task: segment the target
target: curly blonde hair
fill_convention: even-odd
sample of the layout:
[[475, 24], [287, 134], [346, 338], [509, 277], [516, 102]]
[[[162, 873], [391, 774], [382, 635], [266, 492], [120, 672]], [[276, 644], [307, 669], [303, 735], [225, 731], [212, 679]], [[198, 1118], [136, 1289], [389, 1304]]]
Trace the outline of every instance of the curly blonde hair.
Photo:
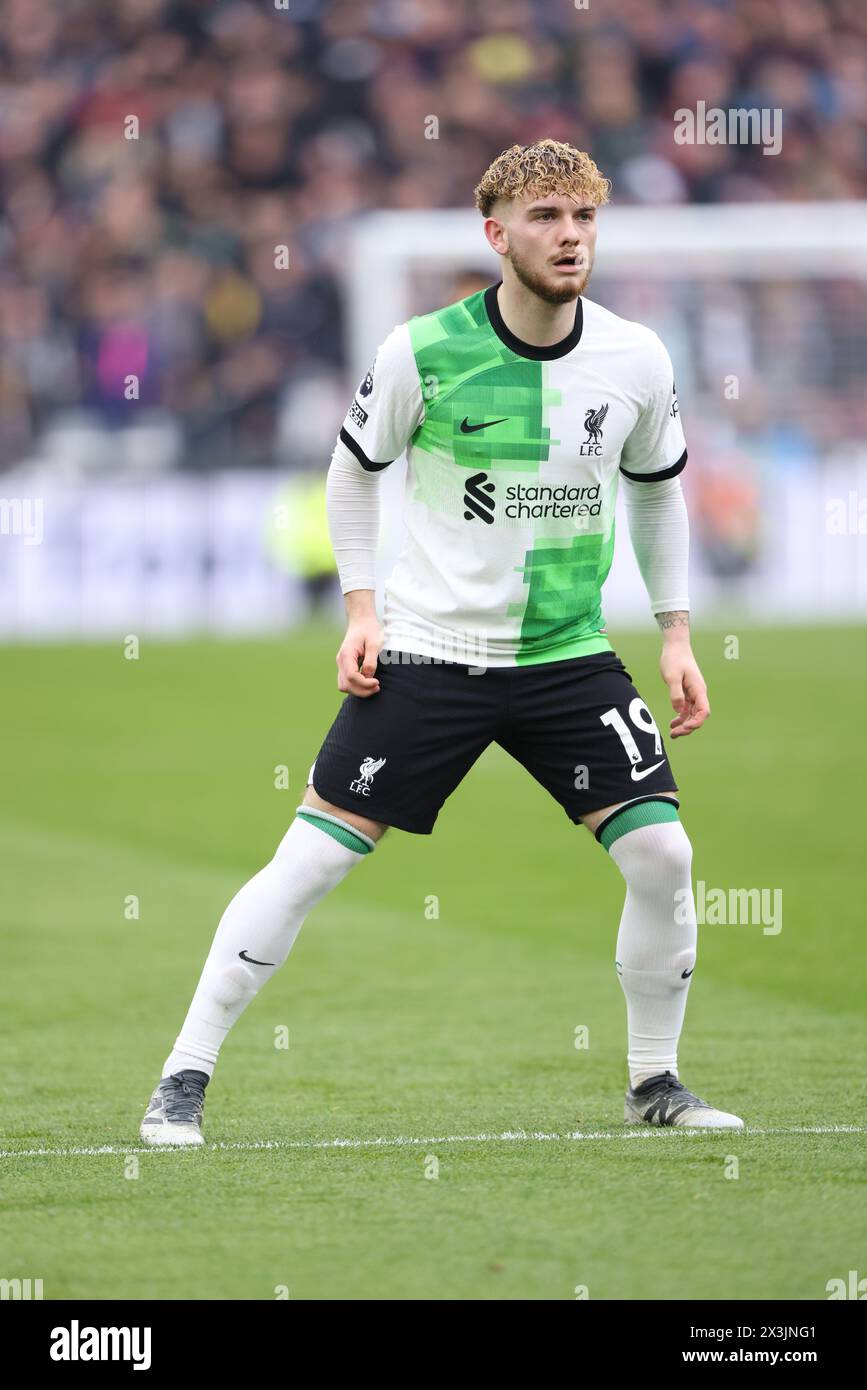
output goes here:
[[550, 194], [579, 195], [589, 203], [598, 206], [608, 202], [612, 182], [602, 175], [589, 155], [566, 143], [547, 138], [524, 146], [516, 144], [502, 152], [491, 164], [474, 190], [475, 204], [485, 217], [489, 216], [497, 199], [535, 198]]

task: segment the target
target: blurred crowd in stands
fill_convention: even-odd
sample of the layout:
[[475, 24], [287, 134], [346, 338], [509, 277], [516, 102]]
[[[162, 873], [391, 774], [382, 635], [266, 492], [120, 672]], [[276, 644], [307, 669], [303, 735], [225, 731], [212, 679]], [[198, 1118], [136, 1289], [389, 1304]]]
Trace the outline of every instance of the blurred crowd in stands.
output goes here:
[[[38, 456], [65, 470], [324, 466], [354, 386], [345, 357], [343, 278], [348, 231], [369, 210], [472, 206], [472, 187], [503, 147], [548, 135], [587, 148], [611, 180], [617, 205], [796, 200], [816, 205], [805, 218], [805, 254], [820, 254], [828, 201], [867, 195], [867, 3], [863, 0], [589, 0], [417, 0], [0, 0], [0, 471]], [[685, 290], [697, 392], [704, 372], [738, 361], [759, 387], [753, 425], [785, 453], [806, 458], [837, 440], [864, 436], [865, 286], [827, 280], [756, 289], [735, 284]], [[702, 100], [712, 107], [757, 106], [784, 110], [783, 150], [770, 159], [755, 145], [675, 144], [673, 112]], [[810, 392], [786, 389], [790, 351]], [[288, 247], [288, 265], [275, 263], [275, 246]]]

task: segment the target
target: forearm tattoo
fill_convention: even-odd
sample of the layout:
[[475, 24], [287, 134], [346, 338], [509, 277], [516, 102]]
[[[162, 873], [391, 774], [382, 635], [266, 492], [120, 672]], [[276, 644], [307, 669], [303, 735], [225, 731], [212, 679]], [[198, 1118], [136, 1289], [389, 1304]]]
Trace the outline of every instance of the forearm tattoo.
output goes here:
[[657, 614], [657, 619], [660, 629], [664, 630], [677, 627], [684, 627], [689, 628], [689, 615], [688, 611], [672, 611]]

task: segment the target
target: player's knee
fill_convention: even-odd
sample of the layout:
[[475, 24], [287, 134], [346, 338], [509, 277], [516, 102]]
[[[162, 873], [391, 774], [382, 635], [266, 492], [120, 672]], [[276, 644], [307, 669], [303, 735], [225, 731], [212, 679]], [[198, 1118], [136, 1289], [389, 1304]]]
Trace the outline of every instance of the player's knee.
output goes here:
[[659, 868], [674, 877], [689, 877], [691, 870], [693, 851], [691, 842], [681, 822], [671, 822], [671, 831], [656, 843], [656, 861]]
[[671, 803], [663, 800], [644, 804], [638, 813], [643, 823], [635, 824], [637, 808], [633, 811], [626, 806], [622, 815], [613, 817], [603, 833], [601, 841], [618, 864], [625, 878], [636, 886], [657, 881], [661, 878], [686, 880], [690, 878], [693, 852], [691, 842]]

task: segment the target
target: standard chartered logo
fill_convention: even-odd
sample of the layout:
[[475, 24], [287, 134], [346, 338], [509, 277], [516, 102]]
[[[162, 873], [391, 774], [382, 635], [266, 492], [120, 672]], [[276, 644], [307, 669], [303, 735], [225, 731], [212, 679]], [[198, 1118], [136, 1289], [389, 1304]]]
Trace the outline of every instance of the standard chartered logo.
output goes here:
[[[601, 513], [600, 486], [599, 482], [588, 486], [580, 486], [563, 483], [555, 486], [517, 484], [506, 486], [503, 496], [503, 514], [510, 519], [595, 517]], [[484, 472], [479, 472], [466, 479], [464, 498], [464, 519], [471, 521], [477, 518], [490, 525], [494, 522], [496, 504], [495, 485]]]
[[489, 494], [493, 493], [495, 489], [494, 483], [489, 481], [486, 473], [482, 472], [473, 475], [467, 479], [465, 492], [463, 500], [465, 509], [464, 518], [470, 521], [477, 517], [488, 524], [493, 523], [495, 502]]

